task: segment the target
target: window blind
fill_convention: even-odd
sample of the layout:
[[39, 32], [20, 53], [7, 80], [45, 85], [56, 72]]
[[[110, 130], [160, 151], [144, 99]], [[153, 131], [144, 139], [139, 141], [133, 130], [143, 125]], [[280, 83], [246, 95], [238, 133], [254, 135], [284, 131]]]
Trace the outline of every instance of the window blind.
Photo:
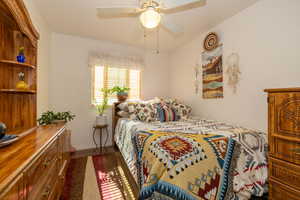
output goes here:
[[[102, 66], [95, 66], [95, 68], [93, 71], [93, 81], [94, 79], [93, 87], [93, 95], [92, 100], [93, 98], [93, 103], [97, 104], [102, 102], [103, 98], [103, 96], [101, 90], [102, 88], [106, 88], [110, 89], [116, 86], [127, 87], [131, 88], [130, 89], [129, 94], [129, 100], [136, 100], [140, 99], [140, 91], [141, 87], [140, 85], [141, 79], [140, 74], [140, 70], [132, 69], [117, 68]], [[117, 98], [116, 94], [109, 96], [109, 104], [111, 104], [115, 102], [117, 102]]]

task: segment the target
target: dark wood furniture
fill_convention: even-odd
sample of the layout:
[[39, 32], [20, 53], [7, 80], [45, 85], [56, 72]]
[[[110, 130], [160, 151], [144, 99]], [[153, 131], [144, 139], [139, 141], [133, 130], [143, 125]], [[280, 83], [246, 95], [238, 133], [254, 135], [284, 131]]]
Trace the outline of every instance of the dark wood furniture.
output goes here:
[[[39, 38], [39, 34], [33, 26], [28, 13], [22, 0], [0, 0], [0, 122], [5, 123], [8, 129], [8, 133], [20, 134], [25, 131], [36, 126], [37, 104], [37, 42]], [[18, 75], [21, 71], [25, 73], [25, 82], [29, 85], [29, 89], [24, 90], [16, 89], [16, 85], [19, 80]], [[16, 59], [20, 47], [24, 47], [24, 52], [26, 59], [26, 63], [19, 63]]]
[[285, 89], [266, 89], [265, 92], [268, 92], [268, 128], [269, 150], [269, 199], [274, 200], [280, 200], [284, 199], [293, 200], [300, 200], [300, 88], [287, 88]]
[[[70, 132], [66, 130], [64, 124], [60, 124], [41, 127], [36, 127], [37, 109], [37, 43], [39, 35], [33, 26], [28, 13], [22, 0], [0, 0], [0, 121], [5, 123], [8, 129], [8, 134], [19, 134], [21, 139], [10, 146], [0, 149], [0, 200], [58, 200], [64, 183], [65, 175], [69, 160]], [[17, 89], [16, 85], [19, 80], [18, 75], [22, 71], [25, 75], [25, 82], [29, 85], [29, 89]], [[18, 63], [16, 59], [20, 47], [24, 47], [26, 63]]]
[[93, 140], [97, 150], [98, 148], [97, 143], [95, 137], [95, 133], [96, 135], [97, 130], [99, 130], [99, 135], [100, 133], [99, 137], [100, 139], [99, 148], [101, 154], [103, 149], [102, 142], [102, 137], [105, 129], [106, 135], [106, 140], [104, 144], [104, 146], [106, 145], [109, 135], [108, 126], [107, 124], [105, 125], [95, 125], [93, 128]]
[[18, 141], [12, 145], [8, 147], [0, 149], [0, 200], [58, 200], [61, 194], [70, 157], [70, 132], [66, 130], [64, 124], [58, 124], [35, 128], [30, 131]]
[[121, 111], [118, 107], [118, 105], [122, 102], [115, 102], [112, 107], [112, 144], [115, 148], [116, 146], [114, 138], [115, 134], [115, 129], [117, 125], [118, 121], [118, 120], [122, 117], [118, 115], [118, 112]]

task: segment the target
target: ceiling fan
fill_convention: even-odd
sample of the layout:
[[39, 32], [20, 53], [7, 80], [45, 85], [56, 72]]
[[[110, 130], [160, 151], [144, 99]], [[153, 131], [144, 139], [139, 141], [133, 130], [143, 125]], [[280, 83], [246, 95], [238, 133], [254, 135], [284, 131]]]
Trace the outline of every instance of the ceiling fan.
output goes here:
[[165, 19], [165, 14], [171, 14], [184, 11], [203, 6], [206, 4], [206, 0], [139, 0], [139, 7], [134, 8], [126, 7], [119, 7], [101, 8], [97, 8], [99, 18], [110, 18], [133, 17], [139, 17], [141, 24], [147, 29], [153, 29], [160, 25], [160, 24], [166, 29], [174, 34], [179, 34], [183, 32], [182, 28], [171, 22]]

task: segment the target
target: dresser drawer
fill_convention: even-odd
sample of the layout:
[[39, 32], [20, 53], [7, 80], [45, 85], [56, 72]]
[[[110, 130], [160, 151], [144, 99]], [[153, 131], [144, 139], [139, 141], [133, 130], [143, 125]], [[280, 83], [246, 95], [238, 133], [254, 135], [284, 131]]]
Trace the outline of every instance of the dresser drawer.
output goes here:
[[269, 94], [269, 132], [271, 136], [280, 136], [288, 138], [295, 141], [300, 141], [300, 92], [291, 92], [287, 93], [275, 93]]
[[300, 166], [288, 163], [287, 162], [272, 158], [270, 158], [269, 161], [269, 171], [270, 179], [275, 180], [285, 185], [287, 185], [295, 189], [300, 191]]
[[25, 200], [24, 184], [23, 176], [21, 175], [16, 178], [15, 179], [2, 194], [0, 191], [0, 200]]
[[27, 199], [30, 200], [47, 200], [52, 191], [53, 187], [54, 184], [57, 179], [58, 169], [58, 160], [56, 160], [50, 165], [48, 170], [43, 173], [45, 174], [40, 174], [40, 179], [39, 179], [35, 182], [29, 182], [31, 183], [27, 185], [28, 197]]
[[278, 158], [286, 161], [291, 162], [295, 164], [300, 164], [300, 142], [291, 141], [275, 137], [273, 137], [269, 140], [272, 140], [272, 142], [270, 146], [270, 155], [276, 158]]
[[269, 185], [269, 200], [300, 200], [300, 192], [278, 182], [271, 179], [270, 178]]
[[53, 189], [53, 190], [50, 195], [48, 199], [46, 200], [59, 200], [61, 195], [61, 183], [60, 185], [59, 181], [57, 181], [54, 186]]
[[[41, 200], [46, 200], [51, 199], [51, 198], [54, 194], [55, 192], [56, 194], [56, 189], [57, 189], [55, 184], [57, 181], [57, 177], [55, 176], [53, 176], [52, 172], [50, 172], [45, 183], [42, 188], [40, 192], [39, 193], [38, 198], [35, 199], [38, 200], [36, 199]], [[55, 169], [50, 170], [52, 171]], [[57, 166], [52, 166], [55, 167]]]
[[44, 153], [42, 153], [39, 157], [29, 168], [25, 173], [26, 175], [26, 184], [28, 199], [36, 200], [37, 198], [44, 189], [43, 187], [48, 180], [49, 178], [54, 177], [52, 178], [57, 178], [58, 172], [59, 171], [58, 166], [58, 144], [56, 139], [47, 149]]

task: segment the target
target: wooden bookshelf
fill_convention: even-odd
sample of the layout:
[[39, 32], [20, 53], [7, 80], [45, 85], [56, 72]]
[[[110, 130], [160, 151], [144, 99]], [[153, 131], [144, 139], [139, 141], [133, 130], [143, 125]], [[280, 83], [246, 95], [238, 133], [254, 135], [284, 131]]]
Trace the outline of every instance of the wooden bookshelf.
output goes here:
[[0, 89], [0, 92], [5, 93], [24, 93], [35, 94], [36, 92], [36, 90], [27, 90], [13, 89]]
[[[37, 126], [36, 120], [37, 118], [37, 69], [37, 47], [39, 35], [35, 28], [34, 28], [29, 15], [22, 0], [0, 0], [0, 78], [0, 121], [6, 124], [9, 133], [18, 132], [18, 130], [28, 130]], [[29, 85], [30, 89], [24, 90], [16, 89], [16, 86], [19, 80], [18, 74], [22, 71], [25, 75], [24, 81]], [[16, 57], [18, 56], [20, 47], [24, 47], [24, 54], [26, 59], [26, 63], [21, 63], [17, 62]]]
[[17, 66], [27, 67], [30, 68], [34, 69], [37, 68], [33, 65], [25, 63], [20, 63], [16, 61], [6, 60], [0, 60], [0, 63], [9, 64]]

